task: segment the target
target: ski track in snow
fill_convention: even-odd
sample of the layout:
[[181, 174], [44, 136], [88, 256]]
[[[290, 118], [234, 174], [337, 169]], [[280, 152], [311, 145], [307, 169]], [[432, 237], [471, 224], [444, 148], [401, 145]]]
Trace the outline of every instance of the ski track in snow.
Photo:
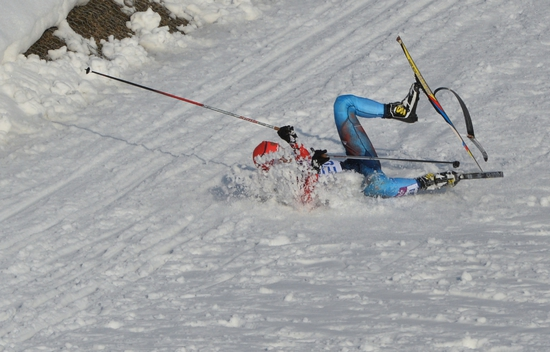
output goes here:
[[[540, 93], [549, 90], [543, 64], [537, 67], [537, 58], [547, 58], [548, 44], [533, 49], [529, 43], [521, 55], [505, 46], [524, 42], [525, 35], [542, 35], [544, 28], [536, 23], [548, 10], [537, 8], [532, 1], [519, 5], [509, 1], [309, 1], [263, 2], [263, 18], [247, 23], [205, 26], [196, 31], [186, 50], [151, 54], [155, 60], [123, 71], [123, 78], [276, 125], [293, 124], [307, 146], [342, 151], [332, 120], [332, 103], [338, 94], [366, 95], [385, 102], [403, 98], [413, 78], [395, 38], [400, 33], [432, 88], [442, 85], [456, 87], [472, 111], [476, 132], [491, 156], [487, 169], [505, 169], [503, 180], [464, 181], [447, 193], [386, 200], [368, 199], [359, 194], [330, 194], [330, 205], [309, 210], [268, 201], [227, 197], [222, 191], [225, 176], [235, 173], [246, 176], [252, 174], [251, 149], [263, 139], [277, 140], [274, 131], [100, 77], [82, 76], [100, 88], [82, 108], [34, 120], [36, 130], [9, 140], [2, 150], [0, 209], [0, 350], [254, 351], [259, 350], [306, 351], [322, 350], [495, 351], [545, 351], [549, 345], [550, 310], [548, 188], [548, 127], [539, 123], [548, 105]], [[380, 154], [461, 160], [466, 169], [473, 167], [454, 136], [423, 99], [419, 107], [420, 123], [406, 126], [392, 121], [364, 121], [364, 125]], [[438, 169], [434, 165], [383, 165], [390, 175], [414, 176]], [[21, 63], [10, 69], [32, 83], [34, 73]], [[451, 114], [453, 100], [443, 94], [441, 99]]]

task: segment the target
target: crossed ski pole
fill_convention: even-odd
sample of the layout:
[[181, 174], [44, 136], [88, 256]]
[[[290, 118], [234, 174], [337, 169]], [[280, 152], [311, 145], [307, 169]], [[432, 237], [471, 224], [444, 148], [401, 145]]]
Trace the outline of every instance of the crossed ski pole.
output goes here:
[[[85, 71], [87, 74], [91, 73], [124, 83], [130, 85], [153, 92], [207, 109], [243, 120], [249, 122], [278, 131], [279, 127], [262, 122], [243, 116], [198, 102], [159, 90], [142, 85], [129, 81], [92, 70], [89, 66]], [[329, 153], [324, 155], [334, 159], [347, 159], [370, 160], [383, 160], [394, 161], [411, 162], [428, 163], [451, 164], [457, 169], [460, 165], [460, 161], [441, 161], [433, 160], [411, 159], [390, 158], [384, 157], [357, 156], [334, 154]]]
[[442, 164], [451, 164], [454, 168], [458, 168], [460, 165], [460, 161], [444, 161], [436, 160], [414, 159], [393, 158], [387, 157], [381, 157], [361, 156], [357, 156], [338, 154], [326, 153], [325, 156], [334, 159], [345, 159], [368, 160], [379, 160], [407, 162], [427, 163]]

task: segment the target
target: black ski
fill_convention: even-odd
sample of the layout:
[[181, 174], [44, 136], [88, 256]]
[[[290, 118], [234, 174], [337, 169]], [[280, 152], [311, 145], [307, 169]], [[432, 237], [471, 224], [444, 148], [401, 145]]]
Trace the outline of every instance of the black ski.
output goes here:
[[459, 180], [472, 179], [478, 179], [495, 178], [499, 178], [504, 177], [504, 175], [502, 171], [493, 171], [491, 172], [480, 172], [466, 173], [458, 174], [458, 178]]

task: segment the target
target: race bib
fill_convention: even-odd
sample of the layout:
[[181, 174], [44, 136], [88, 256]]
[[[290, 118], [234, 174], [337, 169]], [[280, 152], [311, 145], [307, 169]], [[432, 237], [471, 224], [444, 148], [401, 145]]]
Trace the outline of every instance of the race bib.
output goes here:
[[400, 188], [398, 194], [397, 193], [396, 197], [406, 196], [407, 195], [416, 194], [419, 189], [419, 188], [418, 184], [412, 184], [412, 185]]
[[320, 174], [324, 175], [341, 172], [342, 168], [340, 162], [338, 161], [333, 160], [329, 160], [329, 161], [323, 164], [320, 171]]

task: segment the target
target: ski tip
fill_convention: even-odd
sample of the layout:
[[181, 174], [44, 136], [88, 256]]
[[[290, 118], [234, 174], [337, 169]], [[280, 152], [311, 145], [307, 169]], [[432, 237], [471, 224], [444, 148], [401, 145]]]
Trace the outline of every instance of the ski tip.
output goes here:
[[88, 74], [89, 74], [91, 70], [89, 66], [88, 69], [87, 67], [85, 71], [87, 75]]
[[397, 42], [401, 42], [402, 41], [400, 37], [401, 36], [397, 36], [396, 40]]

